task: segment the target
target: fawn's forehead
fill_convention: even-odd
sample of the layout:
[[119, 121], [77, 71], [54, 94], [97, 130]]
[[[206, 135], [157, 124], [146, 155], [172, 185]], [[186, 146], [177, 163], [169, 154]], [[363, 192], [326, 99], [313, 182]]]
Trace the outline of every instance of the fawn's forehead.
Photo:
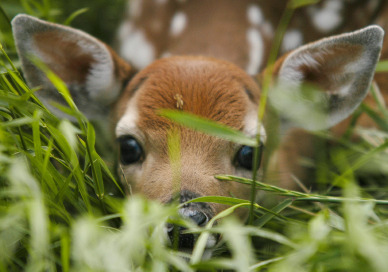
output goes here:
[[245, 126], [246, 115], [254, 109], [259, 95], [259, 89], [254, 80], [238, 67], [230, 63], [209, 58], [195, 57], [172, 57], [155, 62], [141, 72], [134, 78], [126, 89], [117, 107], [118, 124], [116, 128], [116, 134], [121, 135], [135, 127], [142, 130], [164, 131], [172, 126], [168, 120], [158, 115], [157, 111], [161, 109], [177, 109], [192, 113], [224, 124], [242, 130]]

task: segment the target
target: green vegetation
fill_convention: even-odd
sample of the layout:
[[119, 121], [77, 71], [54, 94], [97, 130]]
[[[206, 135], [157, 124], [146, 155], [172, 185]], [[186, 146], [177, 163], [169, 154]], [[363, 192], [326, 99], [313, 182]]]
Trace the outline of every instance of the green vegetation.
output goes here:
[[[77, 109], [62, 82], [48, 70], [47, 75], [68, 103], [68, 107], [58, 106], [77, 121], [73, 123], [56, 117], [49, 112], [34, 94], [36, 90], [27, 87], [17, 69], [18, 63], [7, 18], [21, 11], [53, 21], [71, 23], [87, 21], [98, 28], [96, 13], [82, 10], [74, 13], [75, 7], [88, 7], [90, 1], [28, 0], [6, 1], [0, 3], [0, 238], [0, 271], [178, 271], [215, 270], [296, 272], [307, 271], [388, 271], [388, 209], [387, 204], [388, 188], [386, 181], [388, 158], [388, 112], [380, 101], [377, 88], [371, 88], [380, 110], [375, 111], [364, 105], [356, 113], [354, 119], [363, 111], [379, 124], [379, 130], [358, 130], [351, 125], [343, 138], [339, 140], [341, 146], [334, 149], [322, 149], [317, 160], [304, 162], [318, 170], [317, 181], [322, 189], [315, 193], [290, 191], [260, 182], [229, 176], [218, 176], [224, 182], [242, 182], [250, 184], [254, 190], [265, 190], [274, 203], [264, 206], [235, 198], [209, 197], [193, 200], [222, 203], [231, 207], [218, 215], [204, 228], [199, 229], [178, 218], [176, 205], [165, 206], [137, 197], [126, 198], [115, 174], [115, 165], [104, 156], [92, 125]], [[257, 146], [257, 139], [248, 139], [232, 130], [192, 116], [166, 111], [162, 114], [179, 122], [190, 123], [190, 127], [238, 142]], [[192, 254], [178, 252], [169, 246], [164, 233], [165, 222], [185, 224], [199, 237]], [[95, 31], [85, 29], [105, 40], [111, 40], [114, 21], [118, 23], [124, 0], [116, 0], [103, 10], [111, 19], [100, 35]], [[224, 242], [216, 250], [212, 259], [202, 260], [206, 239], [210, 232], [221, 233]], [[233, 211], [240, 206], [251, 210], [251, 224], [244, 225], [233, 217]], [[354, 129], [364, 140], [356, 145], [348, 140]], [[321, 132], [319, 144], [323, 147], [330, 135]], [[106, 0], [94, 0], [92, 8], [104, 6]], [[312, 1], [292, 1], [293, 8]], [[224, 218], [223, 223], [211, 228], [217, 218]], [[384, 61], [379, 67], [379, 71], [388, 71]], [[171, 154], [172, 160], [178, 160]]]

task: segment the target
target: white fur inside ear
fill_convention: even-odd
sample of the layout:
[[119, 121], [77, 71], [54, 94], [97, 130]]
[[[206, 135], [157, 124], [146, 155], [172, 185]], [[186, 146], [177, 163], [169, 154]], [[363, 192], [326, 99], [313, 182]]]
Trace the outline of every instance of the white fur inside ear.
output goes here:
[[297, 50], [290, 55], [284, 62], [279, 72], [279, 80], [284, 83], [293, 86], [299, 86], [303, 81], [305, 76], [300, 68], [303, 66], [311, 67], [313, 69], [319, 66], [317, 58], [322, 58], [324, 54], [317, 54], [313, 55], [306, 53], [302, 50]]
[[86, 79], [86, 89], [92, 99], [101, 103], [106, 104], [110, 104], [116, 99], [119, 94], [121, 87], [120, 83], [114, 74], [114, 64], [110, 52], [106, 49], [104, 45], [98, 45], [88, 42], [84, 40], [79, 40], [77, 43], [82, 49], [92, 55], [95, 62], [91, 64], [90, 70]]

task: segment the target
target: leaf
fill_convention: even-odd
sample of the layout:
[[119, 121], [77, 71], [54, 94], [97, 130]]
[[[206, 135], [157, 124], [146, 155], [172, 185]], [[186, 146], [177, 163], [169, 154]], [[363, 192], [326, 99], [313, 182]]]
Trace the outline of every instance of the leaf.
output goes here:
[[374, 121], [383, 131], [388, 132], [388, 124], [387, 120], [381, 117], [380, 114], [375, 111], [370, 107], [364, 103], [362, 104], [361, 104], [360, 108]]
[[[206, 243], [209, 237], [210, 233], [207, 231], [203, 231], [199, 237], [194, 247], [190, 262], [192, 264], [194, 264], [200, 261], [200, 260], [203, 255], [206, 245]], [[211, 219], [207, 225], [206, 224], [205, 230], [209, 230], [214, 225], [215, 221], [227, 216], [233, 213], [237, 208], [250, 205], [249, 201], [248, 203], [241, 203], [224, 210]]]
[[87, 12], [90, 9], [88, 8], [81, 8], [83, 9], [79, 9], [75, 11], [67, 18], [63, 24], [66, 25], [70, 25], [73, 20], [80, 15]]
[[310, 5], [318, 3], [321, 0], [291, 0], [290, 5], [291, 8], [294, 9], [300, 8], [307, 5]]
[[240, 131], [234, 129], [211, 120], [200, 117], [190, 113], [174, 110], [168, 110], [164, 109], [159, 111], [160, 115], [169, 119], [179, 124], [201, 132], [224, 139], [230, 141], [240, 144], [254, 147], [258, 146], [256, 139], [248, 137]]
[[[271, 211], [276, 214], [280, 213], [283, 210], [291, 205], [293, 201], [292, 199], [286, 199], [274, 207]], [[270, 213], [267, 213], [259, 218], [256, 222], [255, 220], [254, 226], [259, 228], [263, 226], [272, 219], [275, 215]]]
[[95, 150], [95, 132], [93, 127], [88, 121], [87, 128], [87, 150], [92, 170], [93, 178], [95, 186], [94, 188], [97, 196], [101, 200], [104, 196], [104, 187], [101, 168], [97, 158], [99, 157]]
[[229, 197], [217, 196], [204, 196], [206, 197], [201, 197], [193, 199], [187, 202], [187, 203], [196, 202], [209, 202], [227, 205], [247, 204], [250, 204], [250, 201], [248, 200], [241, 199]]
[[388, 72], [388, 60], [384, 60], [379, 62], [378, 61], [375, 71], [376, 73], [383, 72]]

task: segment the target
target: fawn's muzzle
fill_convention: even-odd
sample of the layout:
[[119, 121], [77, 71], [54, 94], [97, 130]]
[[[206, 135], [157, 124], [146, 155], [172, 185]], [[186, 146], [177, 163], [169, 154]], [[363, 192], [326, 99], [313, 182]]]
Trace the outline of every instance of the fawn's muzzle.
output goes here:
[[[211, 208], [210, 205], [206, 203], [199, 202], [197, 203], [188, 203], [183, 205], [179, 210], [179, 214], [186, 219], [188, 219], [198, 226], [201, 227], [205, 226], [210, 220], [213, 216], [214, 213]], [[176, 239], [178, 239], [178, 249], [192, 249], [199, 234], [185, 233], [187, 229], [184, 227], [171, 224], [167, 224], [167, 233], [170, 240], [173, 245], [176, 243]], [[196, 194], [188, 191], [184, 191], [180, 193], [180, 203], [184, 203], [189, 200], [199, 197], [200, 196]], [[217, 243], [218, 237], [212, 236], [207, 243], [207, 248], [213, 247]]]

